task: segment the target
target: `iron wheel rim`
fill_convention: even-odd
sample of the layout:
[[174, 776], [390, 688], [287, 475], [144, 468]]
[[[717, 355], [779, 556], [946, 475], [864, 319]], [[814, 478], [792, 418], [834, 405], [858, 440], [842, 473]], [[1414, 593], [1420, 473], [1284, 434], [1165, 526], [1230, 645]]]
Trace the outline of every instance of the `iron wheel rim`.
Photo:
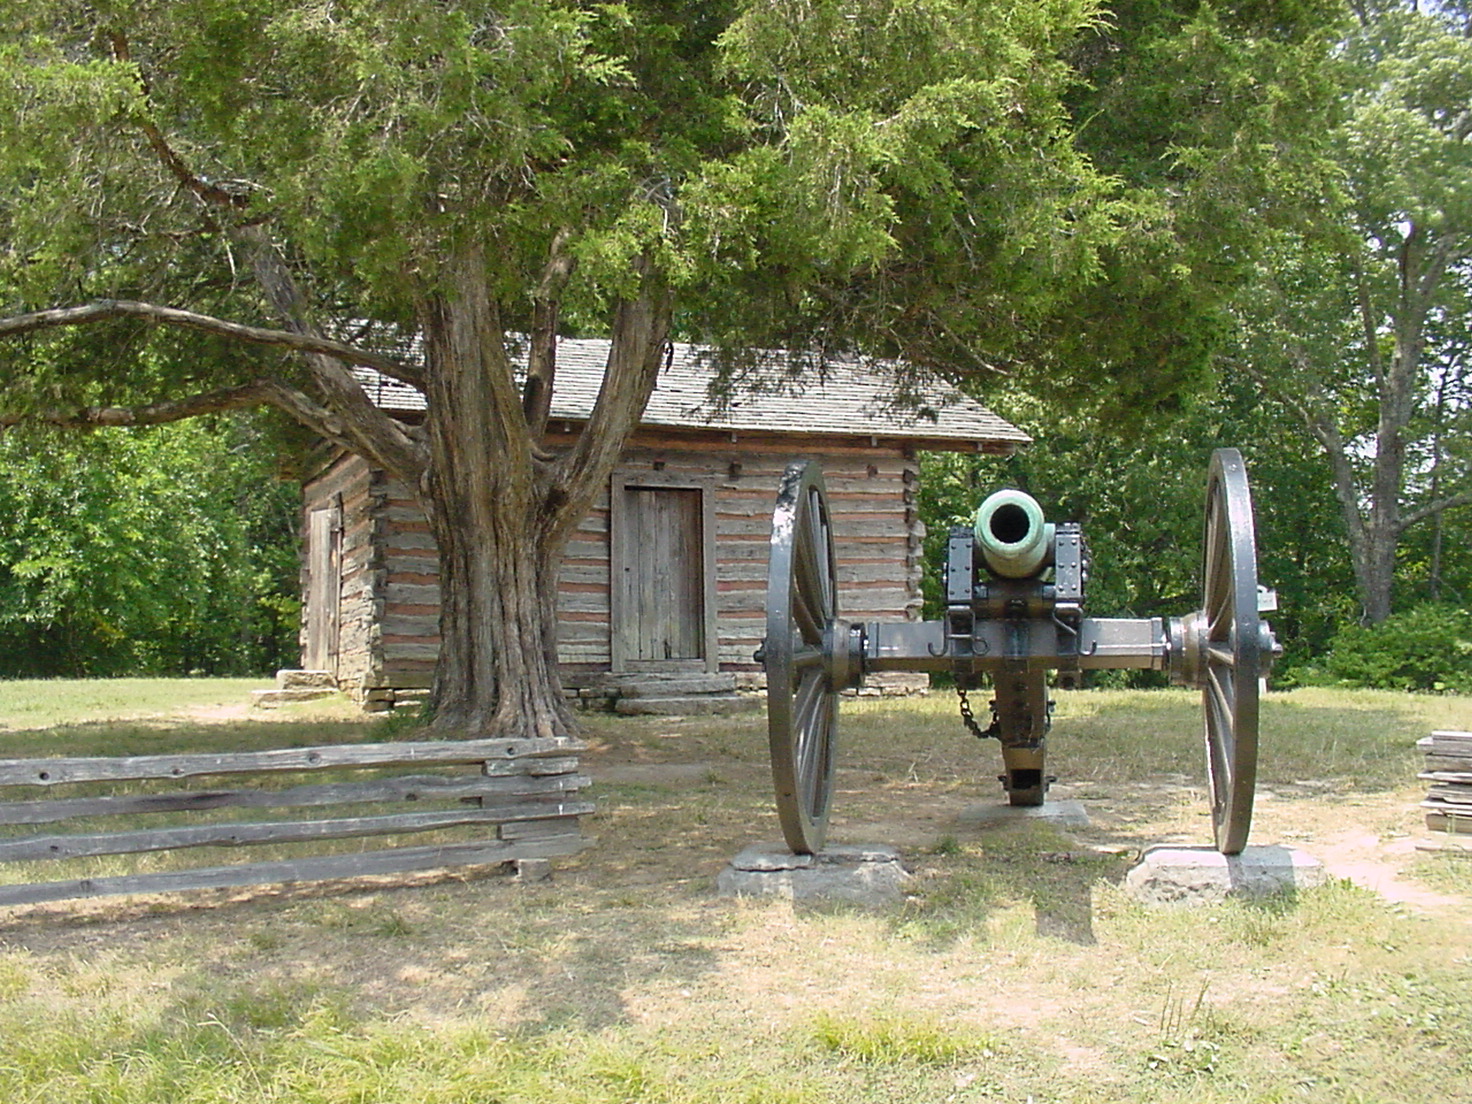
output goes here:
[[795, 853], [817, 853], [826, 839], [835, 761], [837, 695], [831, 680], [833, 632], [837, 617], [836, 570], [830, 518], [823, 479], [816, 463], [791, 464], [783, 475], [773, 516], [768, 578], [766, 639], [763, 646], [767, 678], [768, 732], [779, 819], [787, 845]]
[[1208, 479], [1202, 562], [1202, 683], [1208, 775], [1216, 846], [1224, 854], [1238, 854], [1246, 845], [1251, 821], [1258, 751], [1259, 691], [1261, 664], [1255, 537], [1251, 500], [1243, 459], [1236, 449], [1219, 449], [1213, 454]]

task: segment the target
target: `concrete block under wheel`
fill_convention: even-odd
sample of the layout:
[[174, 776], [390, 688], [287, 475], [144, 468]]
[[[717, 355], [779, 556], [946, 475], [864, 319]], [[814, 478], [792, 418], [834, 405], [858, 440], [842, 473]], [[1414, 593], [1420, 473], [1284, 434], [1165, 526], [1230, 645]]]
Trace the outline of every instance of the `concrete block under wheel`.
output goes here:
[[1074, 800], [1061, 800], [1037, 806], [1014, 806], [1007, 804], [982, 804], [971, 806], [962, 811], [959, 818], [962, 824], [982, 827], [997, 826], [1028, 821], [1040, 821], [1068, 829], [1081, 829], [1090, 827], [1090, 820], [1081, 802]]
[[1146, 850], [1138, 864], [1126, 875], [1126, 885], [1136, 898], [1151, 903], [1191, 905], [1217, 903], [1229, 896], [1260, 897], [1289, 893], [1321, 884], [1328, 878], [1320, 860], [1300, 850], [1279, 845], [1249, 846], [1238, 855], [1228, 856], [1208, 847], [1157, 846]]
[[717, 878], [718, 894], [728, 897], [782, 897], [801, 904], [836, 903], [873, 907], [897, 905], [904, 901], [904, 888], [911, 875], [904, 868], [898, 850], [887, 845], [832, 845], [816, 855], [795, 855], [781, 843], [750, 846], [737, 855]]

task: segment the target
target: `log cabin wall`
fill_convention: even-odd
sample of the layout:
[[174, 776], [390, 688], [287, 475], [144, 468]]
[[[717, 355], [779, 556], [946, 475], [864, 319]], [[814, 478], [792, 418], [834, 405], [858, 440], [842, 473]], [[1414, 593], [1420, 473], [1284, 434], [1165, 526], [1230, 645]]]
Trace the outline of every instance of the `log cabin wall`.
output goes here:
[[[815, 459], [824, 469], [834, 527], [842, 615], [855, 620], [905, 620], [919, 617], [922, 527], [916, 504], [918, 465], [904, 442], [741, 434], [644, 430], [634, 438], [611, 482], [613, 496], [667, 488], [683, 496], [700, 515], [700, 587], [681, 592], [680, 605], [698, 605], [704, 634], [699, 655], [662, 665], [618, 634], [613, 608], [621, 602], [610, 582], [648, 559], [648, 541], [625, 539], [634, 552], [624, 557], [613, 529], [621, 507], [605, 493], [569, 540], [559, 580], [559, 651], [568, 685], [596, 684], [614, 675], [677, 667], [760, 675], [752, 656], [765, 632], [765, 589], [771, 517], [780, 475], [792, 459]], [[393, 701], [392, 691], [429, 686], [438, 648], [437, 553], [422, 512], [406, 489], [369, 470], [364, 462], [344, 457], [309, 487], [309, 503], [342, 494], [344, 563], [339, 684], [365, 700]]]
[[912, 452], [899, 443], [878, 445], [835, 438], [794, 441], [791, 437], [742, 435], [715, 448], [710, 441], [671, 435], [641, 435], [627, 453], [621, 474], [639, 471], [712, 478], [714, 489], [714, 585], [719, 669], [746, 673], [760, 669], [751, 658], [765, 633], [766, 579], [772, 515], [781, 473], [795, 459], [815, 459], [823, 468], [834, 532], [841, 615], [854, 620], [903, 620], [919, 618], [923, 528], [916, 504], [918, 469]]

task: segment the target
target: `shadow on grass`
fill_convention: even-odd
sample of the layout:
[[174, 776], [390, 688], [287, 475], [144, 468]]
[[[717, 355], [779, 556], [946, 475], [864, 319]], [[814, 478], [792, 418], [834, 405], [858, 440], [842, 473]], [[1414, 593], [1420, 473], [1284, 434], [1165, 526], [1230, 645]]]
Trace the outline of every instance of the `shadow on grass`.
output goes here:
[[1096, 943], [1093, 927], [1093, 893], [1099, 882], [1120, 883], [1134, 857], [1132, 853], [1113, 854], [1079, 847], [1076, 842], [1049, 826], [1035, 824], [989, 829], [983, 839], [962, 844], [949, 837], [920, 863], [921, 888], [896, 922], [903, 929], [942, 945], [967, 937], [987, 939], [990, 922], [998, 911], [1024, 903], [1033, 909], [1035, 934], [1086, 946]]
[[167, 993], [188, 1006], [205, 1006], [228, 1025], [250, 1019], [248, 1026], [280, 1027], [284, 999], [342, 1007], [355, 1017], [421, 1013], [448, 1015], [480, 1009], [509, 1031], [599, 1030], [636, 1020], [628, 993], [689, 992], [719, 966], [709, 918], [633, 895], [583, 895], [559, 881], [526, 885], [487, 867], [432, 875], [341, 881], [82, 902], [11, 912], [0, 924], [4, 945], [51, 961], [60, 972], [79, 971], [106, 945], [105, 975], [126, 976], [128, 962], [149, 960], [168, 945]]

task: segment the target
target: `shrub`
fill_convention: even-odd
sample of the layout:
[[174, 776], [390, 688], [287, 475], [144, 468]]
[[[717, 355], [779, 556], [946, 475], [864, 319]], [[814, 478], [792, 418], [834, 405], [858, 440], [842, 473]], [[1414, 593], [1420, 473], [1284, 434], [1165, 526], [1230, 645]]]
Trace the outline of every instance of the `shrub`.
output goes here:
[[1336, 632], [1324, 661], [1324, 669], [1334, 681], [1349, 687], [1408, 690], [1472, 692], [1472, 612], [1455, 606], [1428, 603], [1390, 617], [1377, 626], [1348, 626]]

